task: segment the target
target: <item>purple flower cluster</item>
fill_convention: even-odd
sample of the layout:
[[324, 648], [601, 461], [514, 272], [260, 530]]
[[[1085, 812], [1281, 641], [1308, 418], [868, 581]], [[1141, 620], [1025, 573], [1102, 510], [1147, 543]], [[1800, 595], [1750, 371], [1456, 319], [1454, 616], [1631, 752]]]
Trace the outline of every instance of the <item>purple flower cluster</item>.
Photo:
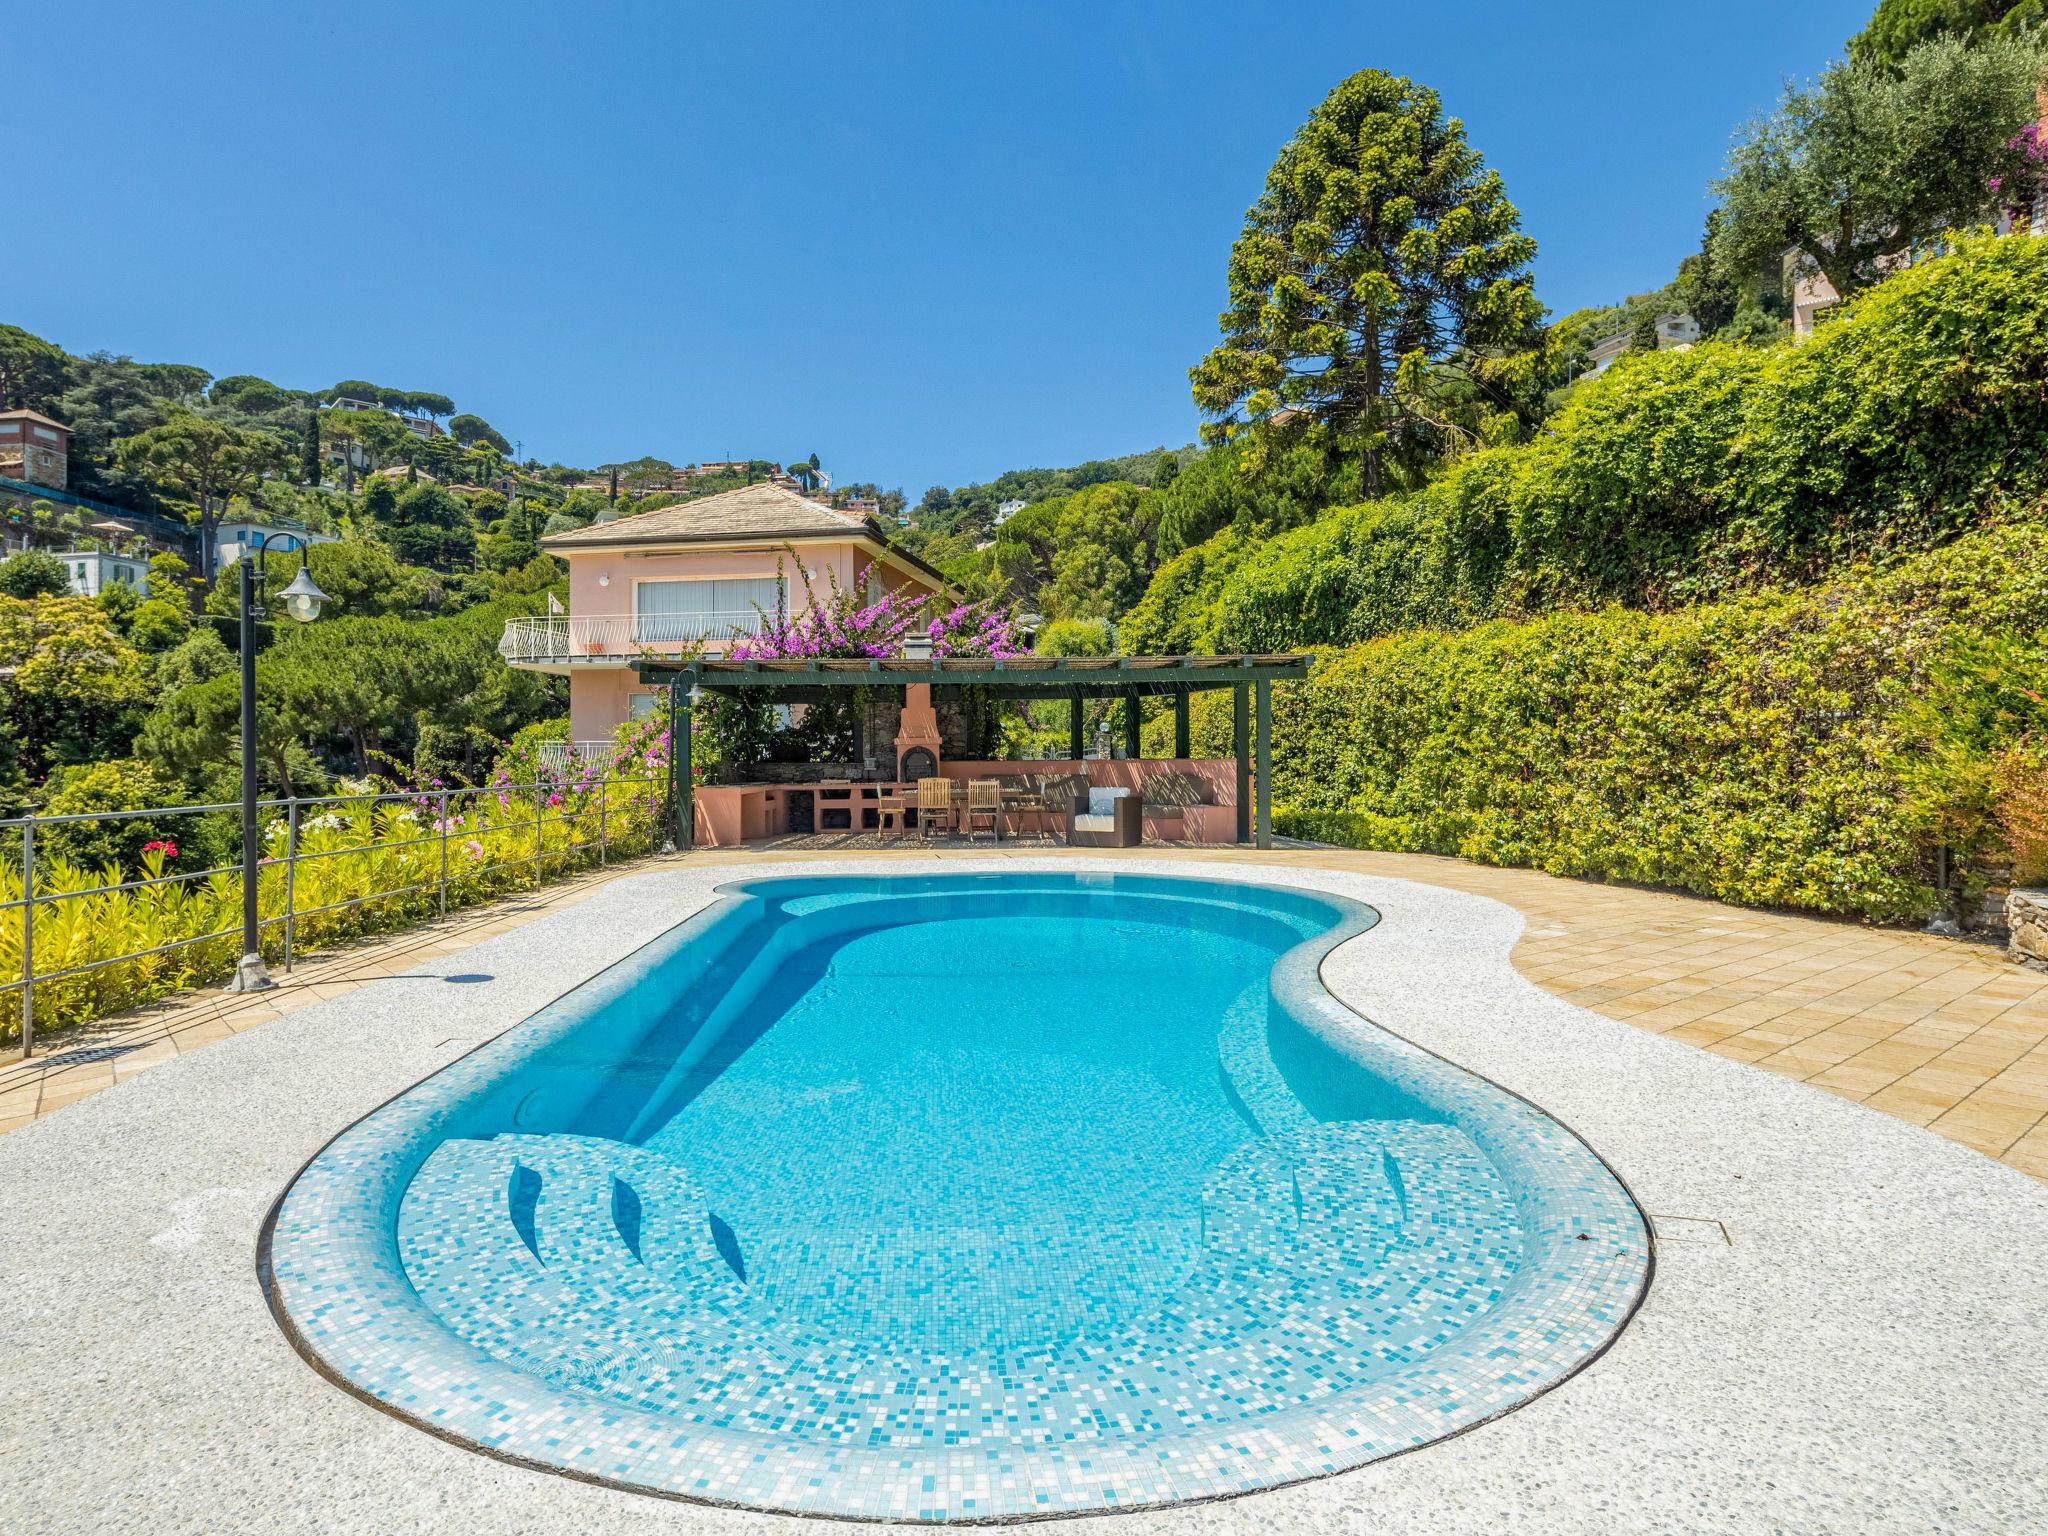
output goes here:
[[1994, 196], [2002, 198], [2005, 213], [2015, 226], [2025, 226], [2033, 216], [2032, 200], [2048, 181], [2048, 120], [2029, 124], [2009, 141], [2007, 147], [2021, 152], [2026, 162], [2022, 184], [2014, 188], [2012, 196], [2005, 196], [2004, 177], [1992, 177], [1989, 187]]
[[930, 637], [935, 657], [995, 656], [1019, 655], [1008, 614], [992, 602], [962, 603], [941, 611], [928, 596], [907, 597], [893, 592], [865, 604], [835, 588], [824, 600], [817, 599], [792, 619], [778, 615], [765, 621], [760, 633], [735, 641], [728, 654], [737, 659], [871, 659], [900, 655], [907, 636], [918, 632]]

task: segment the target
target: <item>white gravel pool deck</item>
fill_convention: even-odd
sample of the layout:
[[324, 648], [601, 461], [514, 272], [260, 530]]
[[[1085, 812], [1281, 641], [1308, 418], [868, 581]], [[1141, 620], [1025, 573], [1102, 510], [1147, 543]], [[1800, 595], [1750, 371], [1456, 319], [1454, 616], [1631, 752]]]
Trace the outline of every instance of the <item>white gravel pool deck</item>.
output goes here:
[[[1523, 919], [1496, 901], [1408, 881], [1256, 864], [1056, 857], [1046, 867], [1222, 877], [1338, 891], [1377, 906], [1383, 922], [1330, 957], [1323, 976], [1332, 993], [1387, 1028], [1525, 1095], [1579, 1131], [1629, 1184], [1658, 1227], [1657, 1272], [1644, 1306], [1607, 1353], [1552, 1393], [1464, 1435], [1348, 1474], [1223, 1502], [1088, 1519], [1133, 1532], [1433, 1532], [2025, 1533], [2048, 1526], [2048, 1187], [1921, 1128], [1566, 1004], [1519, 976], [1508, 960]], [[330, 1386], [294, 1353], [268, 1314], [254, 1262], [263, 1214], [303, 1162], [346, 1124], [702, 907], [718, 883], [778, 873], [1014, 869], [1034, 861], [1014, 857], [675, 867], [611, 883], [582, 903], [448, 958], [184, 1055], [0, 1138], [0, 1404], [0, 1529], [28, 1532], [796, 1532], [814, 1522], [670, 1502], [513, 1467], [436, 1440]]]

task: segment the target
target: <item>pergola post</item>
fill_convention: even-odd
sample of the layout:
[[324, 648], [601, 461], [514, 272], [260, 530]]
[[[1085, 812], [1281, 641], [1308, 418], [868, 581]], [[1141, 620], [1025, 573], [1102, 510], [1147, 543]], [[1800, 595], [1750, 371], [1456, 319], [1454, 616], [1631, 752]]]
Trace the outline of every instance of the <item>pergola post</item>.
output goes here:
[[1070, 695], [1069, 728], [1069, 756], [1072, 761], [1082, 761], [1084, 750], [1084, 707], [1081, 692], [1077, 687]]
[[1124, 695], [1124, 722], [1126, 758], [1135, 761], [1142, 757], [1142, 745], [1141, 732], [1142, 718], [1141, 697], [1136, 687], [1128, 687]]
[[1237, 841], [1242, 844], [1252, 840], [1252, 816], [1249, 753], [1249, 689], [1247, 684], [1239, 683], [1233, 686], [1233, 750], [1236, 762]]
[[1190, 703], [1191, 691], [1184, 686], [1174, 693], [1174, 757], [1184, 760], [1191, 758], [1190, 733]]
[[672, 840], [678, 851], [688, 851], [694, 844], [694, 822], [692, 743], [692, 711], [687, 677], [672, 678], [669, 691], [670, 752], [669, 757]]
[[1262, 678], [1256, 684], [1256, 845], [1263, 849], [1272, 847], [1270, 802], [1271, 792], [1272, 723], [1271, 714], [1271, 683]]

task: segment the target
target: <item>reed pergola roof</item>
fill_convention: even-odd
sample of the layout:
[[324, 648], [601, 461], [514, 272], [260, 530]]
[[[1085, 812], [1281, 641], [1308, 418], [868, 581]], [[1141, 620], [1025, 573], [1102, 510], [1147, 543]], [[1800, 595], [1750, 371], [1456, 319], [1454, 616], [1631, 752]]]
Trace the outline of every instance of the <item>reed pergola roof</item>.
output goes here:
[[702, 657], [679, 660], [643, 657], [632, 664], [642, 682], [667, 686], [670, 734], [678, 749], [668, 757], [676, 846], [689, 847], [694, 831], [691, 749], [691, 700], [699, 694], [761, 689], [788, 703], [817, 701], [849, 689], [926, 685], [941, 688], [981, 687], [1010, 699], [1065, 700], [1069, 706], [1069, 758], [1083, 759], [1083, 703], [1090, 698], [1122, 699], [1126, 757], [1140, 758], [1142, 702], [1147, 696], [1171, 696], [1174, 715], [1174, 758], [1190, 756], [1189, 700], [1196, 691], [1232, 690], [1232, 754], [1237, 762], [1238, 841], [1271, 847], [1271, 683], [1306, 678], [1313, 658], [1299, 654], [1107, 657], [733, 659]]
[[917, 684], [986, 687], [1001, 696], [1023, 698], [1158, 696], [1306, 678], [1313, 658], [1297, 654], [1102, 657], [920, 658], [847, 659], [825, 658], [754, 660], [703, 658], [681, 661], [644, 658], [633, 663], [641, 680], [659, 685], [677, 682], [714, 692], [761, 687], [792, 699], [817, 690]]

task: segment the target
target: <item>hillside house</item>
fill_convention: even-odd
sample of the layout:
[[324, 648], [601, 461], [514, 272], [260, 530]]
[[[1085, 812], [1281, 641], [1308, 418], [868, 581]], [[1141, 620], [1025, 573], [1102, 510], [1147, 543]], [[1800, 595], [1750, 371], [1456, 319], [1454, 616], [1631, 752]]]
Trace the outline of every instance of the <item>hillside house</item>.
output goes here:
[[355, 397], [339, 396], [328, 402], [328, 409], [352, 412], [383, 412], [392, 416], [414, 436], [429, 440], [444, 436], [445, 432], [440, 423], [431, 417], [408, 415], [400, 411], [389, 409], [376, 402], [363, 400]]
[[[1840, 294], [1827, 277], [1802, 259], [1802, 253], [1794, 247], [1783, 254], [1782, 273], [1793, 302], [1793, 332], [1798, 340], [1809, 339], [1825, 311], [1841, 302]], [[2021, 198], [2022, 207], [1997, 207], [1986, 214], [2000, 235], [2048, 236], [2048, 174], [2038, 179], [2031, 195]], [[1941, 252], [1938, 242], [1896, 251], [1877, 263], [1886, 276]], [[2048, 85], [2043, 86], [2037, 98], [2038, 120], [2026, 131], [2037, 146], [2048, 142]]]
[[[1698, 342], [1702, 333], [1698, 323], [1690, 313], [1659, 313], [1655, 321], [1657, 350], [1684, 350]], [[1625, 330], [1603, 338], [1588, 349], [1588, 368], [1578, 377], [1589, 378], [1604, 373], [1620, 356], [1633, 348], [1634, 331]]]
[[56, 558], [64, 562], [71, 590], [76, 595], [94, 598], [111, 586], [124, 586], [140, 595], [146, 595], [147, 558], [88, 550], [69, 550], [56, 553]]
[[19, 409], [0, 412], [0, 476], [61, 490], [66, 488], [68, 479], [68, 451], [71, 435], [70, 428], [33, 410]]
[[267, 553], [296, 553], [301, 547], [337, 541], [334, 535], [310, 530], [303, 525], [249, 520], [235, 520], [221, 522], [216, 529], [214, 570], [226, 570], [242, 557], [243, 553], [261, 538], [268, 537]]
[[572, 744], [579, 750], [608, 749], [620, 724], [655, 709], [658, 695], [637, 683], [631, 664], [641, 656], [722, 655], [737, 637], [758, 633], [763, 615], [801, 612], [811, 591], [823, 599], [832, 587], [877, 596], [888, 590], [917, 595], [944, 590], [938, 571], [890, 543], [875, 519], [833, 508], [775, 484], [761, 483], [549, 536], [540, 546], [569, 565], [569, 613], [508, 620], [498, 649], [510, 665], [569, 678]]

